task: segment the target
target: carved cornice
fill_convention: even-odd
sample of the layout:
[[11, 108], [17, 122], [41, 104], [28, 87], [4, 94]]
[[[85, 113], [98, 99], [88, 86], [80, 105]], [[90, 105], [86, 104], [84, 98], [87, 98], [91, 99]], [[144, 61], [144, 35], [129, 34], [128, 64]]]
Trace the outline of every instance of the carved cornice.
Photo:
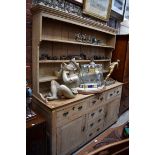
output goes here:
[[31, 10], [32, 14], [43, 13], [45, 14], [43, 16], [55, 19], [66, 22], [70, 23], [84, 27], [96, 30], [102, 32], [104, 32], [108, 34], [116, 35], [117, 31], [117, 30], [111, 27], [107, 26], [107, 25], [100, 22], [95, 21], [90, 18], [85, 17], [81, 16], [71, 13], [66, 12], [57, 8], [47, 7], [49, 6], [44, 5], [44, 3], [39, 3], [41, 4], [33, 4]]

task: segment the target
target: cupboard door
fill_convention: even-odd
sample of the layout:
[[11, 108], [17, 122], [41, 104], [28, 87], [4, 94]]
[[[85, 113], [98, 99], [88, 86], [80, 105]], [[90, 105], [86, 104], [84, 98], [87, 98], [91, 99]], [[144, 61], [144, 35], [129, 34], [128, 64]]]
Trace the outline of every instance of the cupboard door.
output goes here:
[[123, 86], [121, 100], [120, 108], [119, 112], [119, 116], [128, 109], [129, 109], [129, 83], [125, 83]]
[[83, 117], [80, 117], [76, 119], [65, 125], [58, 128], [57, 129], [57, 154], [62, 155], [70, 154], [73, 151], [77, 148], [82, 144], [84, 143], [85, 139], [85, 118], [86, 120], [85, 116], [81, 116]]
[[120, 103], [120, 99], [115, 99], [117, 100], [114, 100], [106, 104], [105, 120], [104, 128], [105, 127], [106, 128], [113, 124], [117, 120], [119, 111]]

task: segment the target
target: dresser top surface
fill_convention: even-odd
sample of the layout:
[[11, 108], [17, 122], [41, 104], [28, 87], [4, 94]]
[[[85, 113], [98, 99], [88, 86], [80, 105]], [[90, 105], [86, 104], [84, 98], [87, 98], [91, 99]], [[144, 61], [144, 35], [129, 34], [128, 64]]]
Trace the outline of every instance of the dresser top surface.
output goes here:
[[[52, 101], [48, 101], [48, 103], [46, 103], [44, 102], [34, 95], [33, 94], [33, 98], [34, 100], [38, 100], [42, 105], [51, 110], [52, 110], [63, 107], [64, 106], [66, 106], [73, 103], [74, 102], [81, 101], [79, 100], [87, 99], [89, 97], [95, 95], [93, 94], [85, 95], [81, 94], [77, 94], [75, 98], [71, 99], [61, 99]], [[109, 90], [122, 85], [124, 83], [119, 82], [115, 82], [115, 83], [109, 86], [106, 86], [103, 92], [105, 92]]]

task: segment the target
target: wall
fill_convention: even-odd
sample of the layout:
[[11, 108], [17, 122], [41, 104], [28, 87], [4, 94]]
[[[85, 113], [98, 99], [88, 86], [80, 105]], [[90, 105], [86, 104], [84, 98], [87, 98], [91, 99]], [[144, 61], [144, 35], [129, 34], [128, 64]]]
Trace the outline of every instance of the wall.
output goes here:
[[124, 20], [124, 21], [120, 23], [119, 34], [129, 34], [129, 20]]
[[26, 79], [31, 85], [32, 81], [32, 16], [30, 10], [32, 2], [32, 0], [26, 0], [26, 67], [27, 65], [26, 70]]

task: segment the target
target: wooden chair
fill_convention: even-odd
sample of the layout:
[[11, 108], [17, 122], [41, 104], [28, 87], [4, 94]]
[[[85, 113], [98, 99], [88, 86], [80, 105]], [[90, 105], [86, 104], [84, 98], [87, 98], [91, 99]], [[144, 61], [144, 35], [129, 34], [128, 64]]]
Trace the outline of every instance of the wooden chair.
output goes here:
[[128, 155], [129, 153], [129, 138], [126, 139], [122, 140], [121, 140], [117, 142], [112, 143], [99, 148], [87, 154], [90, 155]]

